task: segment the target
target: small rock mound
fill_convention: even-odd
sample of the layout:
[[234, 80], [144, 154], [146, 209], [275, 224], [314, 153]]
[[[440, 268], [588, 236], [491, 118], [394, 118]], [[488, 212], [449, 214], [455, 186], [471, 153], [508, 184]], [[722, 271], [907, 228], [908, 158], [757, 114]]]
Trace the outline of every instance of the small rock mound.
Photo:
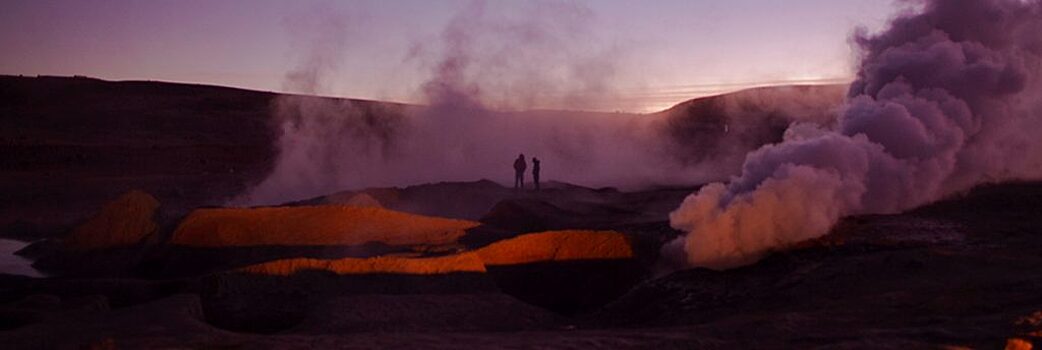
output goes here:
[[508, 230], [520, 232], [536, 232], [551, 229], [555, 217], [558, 213], [565, 212], [564, 210], [544, 201], [533, 199], [512, 199], [498, 202], [480, 219], [481, 223]]
[[357, 245], [369, 242], [378, 242], [390, 245], [429, 245], [452, 244], [465, 234], [465, 230], [480, 225], [476, 222], [415, 215], [380, 208], [336, 205], [324, 206], [198, 209], [192, 212], [176, 229], [171, 242], [177, 245], [204, 247], [227, 247], [277, 245], [285, 246], [318, 245]]
[[367, 207], [378, 207], [383, 208], [387, 207], [385, 204], [394, 202], [397, 198], [397, 192], [375, 189], [362, 192], [346, 191], [291, 204], [296, 205], [345, 205]]
[[646, 272], [636, 258], [633, 247], [625, 235], [612, 231], [551, 231], [524, 235], [494, 243], [476, 251], [485, 264], [489, 274], [502, 291], [528, 303], [564, 314], [572, 314], [593, 309], [616, 299], [643, 278]]
[[368, 194], [364, 193], [360, 193], [351, 197], [343, 203], [344, 205], [362, 207], [374, 207], [381, 208], [383, 207], [380, 202], [373, 197]]
[[327, 271], [342, 275], [371, 274], [405, 274], [424, 275], [443, 274], [459, 272], [470, 272], [485, 273], [485, 268], [480, 258], [472, 253], [428, 258], [415, 258], [387, 256], [368, 258], [346, 258], [333, 260], [301, 258], [278, 260], [246, 267], [240, 270], [249, 273], [284, 276], [288, 276], [302, 271], [313, 270]]
[[[298, 202], [288, 203], [292, 205], [353, 205], [360, 201], [371, 199], [381, 207], [391, 207], [400, 200], [401, 190], [396, 188], [370, 188], [362, 191], [343, 191]], [[369, 197], [366, 199], [362, 198]]]
[[523, 235], [491, 244], [476, 251], [486, 265], [507, 265], [539, 262], [608, 259], [627, 259], [635, 257], [631, 243], [624, 234], [612, 231], [597, 231], [567, 230], [565, 231], [553, 231]]
[[152, 196], [144, 192], [135, 190], [131, 191], [104, 205], [101, 211], [85, 223], [76, 228], [64, 241], [66, 247], [79, 250], [84, 250], [134, 245], [157, 230], [157, 225], [153, 218], [160, 203]]

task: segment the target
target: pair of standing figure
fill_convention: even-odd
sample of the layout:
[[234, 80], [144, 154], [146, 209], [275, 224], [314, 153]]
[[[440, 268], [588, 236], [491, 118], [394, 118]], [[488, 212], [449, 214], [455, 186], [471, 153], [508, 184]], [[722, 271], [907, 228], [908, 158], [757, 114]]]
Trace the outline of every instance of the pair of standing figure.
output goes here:
[[[523, 154], [519, 154], [518, 158], [514, 161], [515, 176], [514, 189], [524, 189], [524, 173], [527, 167], [527, 164]], [[540, 161], [534, 157], [532, 159], [533, 166], [532, 173], [535, 190], [540, 190]]]

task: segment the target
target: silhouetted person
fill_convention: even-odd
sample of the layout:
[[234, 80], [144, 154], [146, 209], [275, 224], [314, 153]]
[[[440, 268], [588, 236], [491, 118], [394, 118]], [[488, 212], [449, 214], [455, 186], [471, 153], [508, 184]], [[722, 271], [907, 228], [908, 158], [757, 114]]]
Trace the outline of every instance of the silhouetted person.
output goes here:
[[534, 157], [532, 159], [533, 167], [532, 171], [534, 187], [536, 191], [540, 191], [540, 162], [541, 161]]
[[523, 176], [527, 166], [523, 154], [519, 154], [518, 158], [514, 162], [515, 175], [515, 179], [514, 188], [516, 189], [525, 187], [524, 186]]

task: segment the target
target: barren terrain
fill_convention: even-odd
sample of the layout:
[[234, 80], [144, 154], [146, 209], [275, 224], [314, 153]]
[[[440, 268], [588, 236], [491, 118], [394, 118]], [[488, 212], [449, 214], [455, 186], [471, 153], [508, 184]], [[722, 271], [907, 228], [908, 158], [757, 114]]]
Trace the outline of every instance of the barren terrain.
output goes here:
[[[1, 193], [3, 236], [34, 242], [16, 254], [32, 259], [47, 278], [0, 274], [0, 343], [7, 348], [164, 348], [376, 348], [543, 347], [566, 348], [931, 348], [954, 347], [997, 348], [1016, 341], [1042, 342], [1042, 183], [990, 184], [905, 214], [847, 217], [826, 236], [771, 255], [757, 264], [730, 270], [675, 269], [658, 255], [662, 244], [682, 234], [669, 226], [667, 217], [697, 185], [624, 191], [550, 181], [541, 192], [511, 190], [491, 180], [355, 189], [271, 207], [216, 208], [270, 171], [274, 149], [267, 119], [271, 94], [223, 88], [138, 82], [113, 83], [88, 79], [0, 77]], [[687, 118], [715, 117], [711, 99], [675, 107]], [[690, 120], [688, 132], [712, 133], [713, 128]], [[749, 143], [768, 142], [779, 135], [769, 133]], [[51, 98], [71, 103], [49, 104]]]

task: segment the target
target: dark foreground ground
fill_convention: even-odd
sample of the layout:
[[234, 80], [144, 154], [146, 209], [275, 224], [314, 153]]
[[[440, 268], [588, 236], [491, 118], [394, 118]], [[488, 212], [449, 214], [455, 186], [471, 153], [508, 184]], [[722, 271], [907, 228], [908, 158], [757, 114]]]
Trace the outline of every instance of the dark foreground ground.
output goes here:
[[[1003, 347], [1011, 337], [1036, 342], [1042, 340], [1042, 222], [1042, 183], [987, 185], [966, 195], [903, 214], [847, 219], [828, 236], [797, 249], [775, 254], [754, 265], [727, 271], [697, 269], [674, 272], [658, 278], [647, 275], [605, 304], [565, 311], [524, 301], [525, 295], [503, 283], [526, 278], [541, 293], [562, 298], [570, 281], [547, 272], [569, 269], [567, 273], [602, 281], [624, 278], [610, 273], [619, 266], [533, 266], [528, 276], [517, 271], [492, 276], [459, 274], [439, 277], [368, 277], [364, 280], [317, 274], [263, 278], [213, 274], [171, 279], [121, 278], [62, 278], [34, 279], [4, 276], [0, 342], [9, 348], [64, 347], [113, 344], [119, 348], [187, 347], [200, 348], [273, 348], [474, 347], [642, 348], [657, 347], [800, 348], [829, 347], [878, 348]], [[665, 231], [629, 230], [632, 235], [672, 235]], [[588, 299], [601, 296], [597, 290], [586, 290]], [[605, 288], [603, 284], [589, 283], [590, 288]]]

